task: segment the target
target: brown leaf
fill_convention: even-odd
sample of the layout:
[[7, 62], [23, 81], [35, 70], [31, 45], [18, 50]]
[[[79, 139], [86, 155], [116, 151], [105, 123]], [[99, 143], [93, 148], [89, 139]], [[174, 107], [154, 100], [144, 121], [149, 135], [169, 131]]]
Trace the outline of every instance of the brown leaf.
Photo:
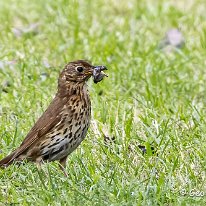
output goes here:
[[115, 140], [117, 139], [113, 136], [112, 137], [106, 136], [104, 134], [104, 141], [105, 145], [109, 146], [110, 145], [116, 142]]

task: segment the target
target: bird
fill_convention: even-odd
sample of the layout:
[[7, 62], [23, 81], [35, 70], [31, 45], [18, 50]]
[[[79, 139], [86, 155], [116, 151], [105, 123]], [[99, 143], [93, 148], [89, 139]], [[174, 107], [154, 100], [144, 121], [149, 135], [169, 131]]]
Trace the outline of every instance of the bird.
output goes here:
[[60, 74], [58, 80], [57, 92], [51, 103], [42, 115], [36, 122], [18, 148], [0, 161], [0, 168], [4, 168], [7, 167], [13, 163], [29, 162], [35, 162], [40, 168], [43, 162], [59, 161], [60, 168], [67, 177], [66, 168], [66, 163], [68, 155], [72, 153], [81, 143], [85, 138], [90, 124], [91, 114], [91, 103], [87, 86], [87, 80], [93, 76], [94, 84], [99, 82], [107, 75], [102, 71], [107, 70], [106, 66], [94, 66], [86, 60], [76, 60], [68, 63]]

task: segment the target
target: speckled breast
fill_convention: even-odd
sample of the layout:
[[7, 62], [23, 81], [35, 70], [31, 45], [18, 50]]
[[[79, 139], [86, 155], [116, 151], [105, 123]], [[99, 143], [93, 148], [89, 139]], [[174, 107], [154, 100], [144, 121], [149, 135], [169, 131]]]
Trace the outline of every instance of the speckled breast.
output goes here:
[[61, 115], [62, 116], [61, 120], [50, 133], [48, 133], [40, 149], [41, 155], [43, 160], [53, 161], [55, 160], [59, 160], [70, 154], [72, 152], [78, 147], [85, 137], [90, 124], [91, 114], [91, 104], [88, 97], [84, 98], [72, 99], [70, 100], [71, 104], [70, 105], [66, 105]]

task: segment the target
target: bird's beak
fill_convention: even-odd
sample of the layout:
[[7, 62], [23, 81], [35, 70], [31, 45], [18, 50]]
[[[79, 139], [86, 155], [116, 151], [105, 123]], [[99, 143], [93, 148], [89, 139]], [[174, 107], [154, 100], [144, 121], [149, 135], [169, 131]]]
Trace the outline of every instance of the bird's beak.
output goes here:
[[104, 66], [94, 66], [93, 69], [93, 79], [94, 83], [97, 83], [101, 81], [105, 76], [107, 77], [109, 76], [102, 71], [106, 70], [108, 69]]

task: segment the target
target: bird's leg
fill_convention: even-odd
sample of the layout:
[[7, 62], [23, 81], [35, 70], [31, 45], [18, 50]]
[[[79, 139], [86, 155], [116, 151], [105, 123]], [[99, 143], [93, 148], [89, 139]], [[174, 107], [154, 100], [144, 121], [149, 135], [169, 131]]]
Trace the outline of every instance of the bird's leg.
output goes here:
[[68, 156], [65, 157], [61, 159], [60, 158], [59, 165], [60, 169], [61, 169], [66, 177], [68, 177], [68, 175], [66, 171], [66, 161]]
[[41, 167], [42, 163], [42, 158], [40, 157], [38, 157], [35, 162], [36, 162], [37, 168], [39, 171], [43, 169]]

